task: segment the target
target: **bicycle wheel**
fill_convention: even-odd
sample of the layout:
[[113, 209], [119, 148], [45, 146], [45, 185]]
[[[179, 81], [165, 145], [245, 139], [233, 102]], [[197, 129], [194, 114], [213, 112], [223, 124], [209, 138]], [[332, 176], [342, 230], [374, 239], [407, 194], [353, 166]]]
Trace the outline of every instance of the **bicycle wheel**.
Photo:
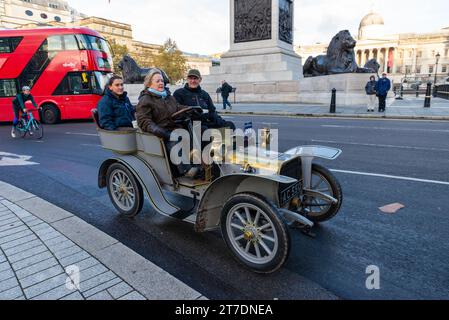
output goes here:
[[29, 131], [32, 133], [32, 137], [35, 139], [42, 139], [44, 134], [43, 127], [43, 126], [39, 121], [34, 119], [30, 125]]
[[21, 119], [17, 125], [16, 128], [16, 136], [18, 137], [25, 138], [26, 135], [28, 131], [26, 128], [26, 123], [24, 119]]

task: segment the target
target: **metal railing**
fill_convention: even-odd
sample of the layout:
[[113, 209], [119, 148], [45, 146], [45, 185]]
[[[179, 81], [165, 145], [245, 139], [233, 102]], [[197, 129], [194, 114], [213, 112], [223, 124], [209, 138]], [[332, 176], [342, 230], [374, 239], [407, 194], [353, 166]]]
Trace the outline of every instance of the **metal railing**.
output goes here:
[[446, 84], [442, 85], [437, 85], [435, 88], [434, 96], [440, 98], [446, 99], [449, 100], [449, 84]]

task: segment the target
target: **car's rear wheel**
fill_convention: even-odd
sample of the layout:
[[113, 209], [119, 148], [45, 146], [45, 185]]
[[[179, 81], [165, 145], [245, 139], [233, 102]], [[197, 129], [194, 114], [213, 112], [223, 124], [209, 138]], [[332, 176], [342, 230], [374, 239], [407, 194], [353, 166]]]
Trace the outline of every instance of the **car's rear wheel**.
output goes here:
[[107, 187], [110, 198], [115, 208], [122, 214], [127, 217], [134, 217], [139, 214], [142, 209], [144, 201], [143, 190], [140, 184], [132, 173], [123, 164], [115, 163], [108, 168], [107, 175]]
[[253, 194], [244, 193], [235, 195], [229, 199], [223, 208], [221, 219], [221, 229], [224, 240], [236, 259], [245, 266], [255, 272], [268, 274], [276, 271], [284, 265], [289, 256], [290, 244], [290, 237], [287, 226], [280, 216], [276, 208], [261, 197]]
[[46, 124], [55, 124], [59, 122], [60, 122], [61, 118], [60, 111], [57, 107], [52, 104], [46, 104], [42, 106], [41, 117], [42, 117], [41, 121]]

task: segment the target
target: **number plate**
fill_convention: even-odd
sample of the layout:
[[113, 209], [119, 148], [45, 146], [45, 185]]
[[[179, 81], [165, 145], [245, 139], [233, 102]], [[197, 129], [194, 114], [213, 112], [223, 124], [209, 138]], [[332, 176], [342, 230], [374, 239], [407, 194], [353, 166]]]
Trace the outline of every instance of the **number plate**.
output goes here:
[[280, 192], [280, 201], [281, 207], [282, 207], [290, 202], [293, 198], [298, 197], [300, 196], [301, 192], [301, 184], [302, 183], [298, 182], [288, 187], [287, 188]]

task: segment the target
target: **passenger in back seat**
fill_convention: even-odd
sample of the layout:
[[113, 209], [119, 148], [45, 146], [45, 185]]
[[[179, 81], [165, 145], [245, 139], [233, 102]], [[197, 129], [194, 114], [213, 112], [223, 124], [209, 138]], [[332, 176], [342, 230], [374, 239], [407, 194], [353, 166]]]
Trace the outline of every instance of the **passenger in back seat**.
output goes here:
[[127, 92], [124, 91], [124, 86], [123, 79], [119, 76], [113, 76], [109, 81], [105, 89], [104, 97], [99, 102], [97, 107], [98, 111], [100, 128], [113, 131], [120, 130], [120, 128], [132, 128], [135, 120], [135, 109], [127, 95]]

